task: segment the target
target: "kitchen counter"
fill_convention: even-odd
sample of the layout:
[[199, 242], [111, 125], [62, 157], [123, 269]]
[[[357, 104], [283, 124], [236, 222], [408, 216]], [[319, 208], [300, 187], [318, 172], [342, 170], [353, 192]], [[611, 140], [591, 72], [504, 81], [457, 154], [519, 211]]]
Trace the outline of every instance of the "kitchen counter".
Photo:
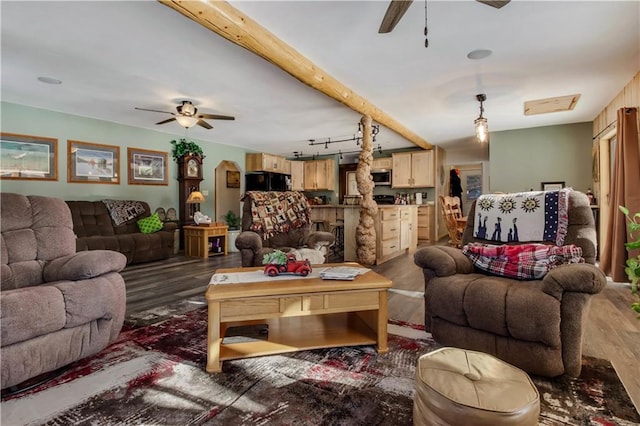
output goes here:
[[[358, 205], [334, 204], [326, 204], [322, 205], [310, 205], [311, 208], [357, 208], [361, 207]], [[414, 204], [400, 205], [394, 205], [378, 204], [379, 209], [380, 208], [403, 207], [418, 207], [426, 205], [434, 205], [426, 203], [421, 205]]]

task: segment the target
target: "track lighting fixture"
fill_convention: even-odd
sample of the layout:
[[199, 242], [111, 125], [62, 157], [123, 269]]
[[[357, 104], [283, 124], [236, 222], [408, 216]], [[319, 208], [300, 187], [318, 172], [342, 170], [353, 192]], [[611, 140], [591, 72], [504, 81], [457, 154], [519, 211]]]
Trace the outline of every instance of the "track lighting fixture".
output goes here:
[[488, 120], [483, 117], [484, 108], [483, 107], [483, 103], [486, 99], [486, 94], [479, 94], [475, 97], [480, 103], [480, 114], [478, 118], [474, 122], [477, 141], [480, 143], [488, 143], [489, 141]]

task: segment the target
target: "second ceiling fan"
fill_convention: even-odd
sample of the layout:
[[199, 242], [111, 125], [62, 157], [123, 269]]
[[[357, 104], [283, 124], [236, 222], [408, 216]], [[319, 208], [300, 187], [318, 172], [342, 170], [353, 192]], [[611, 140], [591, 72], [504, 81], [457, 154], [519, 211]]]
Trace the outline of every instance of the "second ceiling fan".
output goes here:
[[[389, 33], [394, 29], [409, 7], [413, 2], [413, 0], [391, 0], [381, 24], [378, 33]], [[511, 0], [475, 0], [479, 2], [493, 7], [499, 9], [508, 4]]]
[[196, 124], [207, 129], [211, 129], [214, 127], [202, 119], [235, 120], [235, 117], [215, 114], [197, 114], [197, 109], [191, 101], [183, 100], [176, 108], [177, 114], [172, 112], [134, 107], [138, 110], [164, 113], [173, 115], [173, 117], [156, 123], [158, 125], [164, 124], [173, 121], [178, 121], [179, 124], [186, 128], [192, 127]]

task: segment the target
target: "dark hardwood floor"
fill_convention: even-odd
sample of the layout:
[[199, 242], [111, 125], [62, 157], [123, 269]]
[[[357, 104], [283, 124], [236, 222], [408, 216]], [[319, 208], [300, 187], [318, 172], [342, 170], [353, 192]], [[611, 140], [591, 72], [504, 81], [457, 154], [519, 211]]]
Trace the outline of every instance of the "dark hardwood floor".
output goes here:
[[[593, 298], [585, 333], [583, 354], [610, 360], [634, 402], [636, 408], [640, 410], [640, 377], [638, 365], [640, 358], [640, 322], [629, 307], [633, 300], [628, 285], [617, 283], [610, 283], [605, 290]], [[188, 299], [203, 301], [208, 282], [218, 268], [241, 267], [240, 253], [230, 253], [226, 256], [213, 257], [205, 260], [177, 255], [167, 260], [126, 267], [122, 274], [127, 285], [127, 315], [163, 306], [179, 300]], [[424, 282], [421, 269], [414, 264], [410, 253], [373, 267], [375, 271], [393, 280], [393, 285], [388, 301], [390, 318], [424, 325], [424, 304], [423, 300]], [[330, 262], [341, 262], [342, 257], [332, 256]]]

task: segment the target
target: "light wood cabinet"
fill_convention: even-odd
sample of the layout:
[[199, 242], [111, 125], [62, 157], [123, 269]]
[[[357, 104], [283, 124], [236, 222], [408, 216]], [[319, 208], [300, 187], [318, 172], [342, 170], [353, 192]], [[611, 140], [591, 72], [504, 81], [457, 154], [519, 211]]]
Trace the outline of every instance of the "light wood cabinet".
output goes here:
[[416, 188], [431, 187], [435, 186], [434, 155], [432, 150], [397, 153], [393, 153], [392, 156], [393, 165], [392, 170], [392, 188]]
[[263, 171], [287, 174], [291, 174], [290, 161], [284, 157], [276, 155], [264, 153], [247, 153], [245, 157], [245, 166], [247, 172]]
[[419, 206], [417, 213], [417, 237], [419, 241], [424, 242], [430, 242], [435, 241], [434, 230], [434, 218], [435, 206], [429, 205]]
[[389, 170], [393, 168], [393, 158], [391, 157], [383, 157], [385, 158], [381, 158], [373, 159], [371, 167], [372, 170]]
[[308, 191], [327, 190], [335, 190], [335, 161], [332, 159], [326, 159], [322, 160], [304, 161], [304, 190]]
[[380, 264], [397, 256], [408, 250], [410, 252], [416, 249], [417, 245], [417, 235], [415, 232], [417, 217], [417, 207], [404, 206], [402, 207], [388, 207], [380, 208], [375, 222], [377, 235], [376, 248], [376, 263]]
[[290, 161], [290, 172], [292, 184], [292, 191], [304, 191], [304, 161]]

